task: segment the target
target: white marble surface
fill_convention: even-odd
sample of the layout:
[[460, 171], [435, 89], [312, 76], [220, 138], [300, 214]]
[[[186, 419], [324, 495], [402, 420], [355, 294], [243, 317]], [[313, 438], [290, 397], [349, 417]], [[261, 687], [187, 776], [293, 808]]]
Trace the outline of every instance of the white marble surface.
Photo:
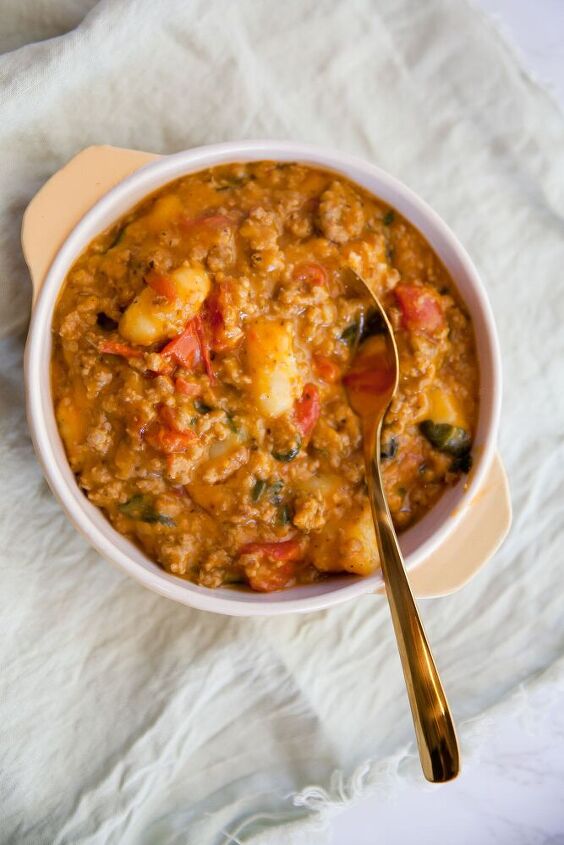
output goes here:
[[493, 720], [479, 758], [467, 759], [459, 779], [448, 785], [433, 787], [422, 783], [406, 786], [391, 803], [382, 802], [375, 798], [365, 800], [336, 818], [333, 825], [332, 845], [375, 845], [380, 842], [386, 845], [429, 845], [443, 842], [449, 845], [556, 845], [564, 842], [564, 710], [561, 700], [555, 699], [551, 706], [547, 706], [543, 695], [532, 695], [527, 722], [499, 712]]
[[[462, 773], [457, 781], [442, 787], [433, 787], [420, 783], [407, 786], [390, 803], [377, 798], [366, 799], [335, 818], [332, 828], [332, 845], [412, 845], [425, 845], [439, 842], [458, 845], [564, 845], [564, 705], [559, 697], [549, 702], [544, 695], [531, 699], [527, 723], [499, 712], [495, 714], [490, 734], [479, 759], [465, 760]], [[551, 91], [564, 109], [564, 0], [475, 0], [477, 5], [498, 18], [505, 36], [511, 41], [523, 64], [535, 78]]]

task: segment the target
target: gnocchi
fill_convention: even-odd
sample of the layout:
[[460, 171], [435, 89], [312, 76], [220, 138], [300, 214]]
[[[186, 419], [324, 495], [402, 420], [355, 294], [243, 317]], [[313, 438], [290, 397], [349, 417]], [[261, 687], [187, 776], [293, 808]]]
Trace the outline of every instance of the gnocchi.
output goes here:
[[289, 411], [300, 394], [303, 384], [301, 379], [293, 346], [292, 327], [288, 321], [259, 318], [251, 323], [247, 330], [247, 356], [248, 368], [251, 380], [251, 394], [259, 410], [267, 417], [278, 417]]
[[128, 307], [119, 322], [119, 332], [127, 341], [143, 346], [149, 346], [173, 337], [181, 332], [187, 322], [198, 313], [210, 290], [211, 284], [208, 273], [201, 267], [182, 265], [170, 274], [169, 278], [174, 290], [174, 298], [170, 299], [158, 294], [153, 288], [147, 285]]

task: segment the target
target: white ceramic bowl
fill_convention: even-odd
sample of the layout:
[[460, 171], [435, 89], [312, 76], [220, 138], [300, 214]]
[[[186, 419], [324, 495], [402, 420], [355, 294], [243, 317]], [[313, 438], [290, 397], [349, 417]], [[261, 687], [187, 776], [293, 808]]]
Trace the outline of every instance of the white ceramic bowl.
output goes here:
[[70, 469], [56, 425], [50, 388], [51, 324], [56, 298], [71, 265], [92, 239], [144, 197], [175, 178], [222, 163], [259, 160], [297, 161], [334, 170], [359, 184], [396, 209], [424, 235], [451, 274], [473, 320], [480, 366], [480, 413], [474, 448], [474, 466], [470, 475], [444, 494], [435, 507], [419, 522], [401, 536], [401, 546], [408, 568], [415, 567], [442, 544], [458, 523], [489, 469], [495, 451], [501, 396], [501, 376], [498, 344], [490, 306], [474, 265], [454, 234], [431, 208], [403, 184], [372, 164], [336, 151], [293, 142], [245, 141], [201, 147], [158, 159], [135, 172], [102, 197], [78, 223], [54, 258], [34, 308], [26, 349], [25, 366], [28, 418], [34, 445], [48, 481], [75, 526], [102, 555], [150, 589], [179, 602], [204, 610], [233, 615], [267, 615], [318, 610], [376, 590], [382, 584], [380, 573], [367, 578], [337, 578], [268, 595], [224, 588], [211, 590], [170, 575], [145, 556], [135, 545], [114, 530], [100, 511], [81, 492]]

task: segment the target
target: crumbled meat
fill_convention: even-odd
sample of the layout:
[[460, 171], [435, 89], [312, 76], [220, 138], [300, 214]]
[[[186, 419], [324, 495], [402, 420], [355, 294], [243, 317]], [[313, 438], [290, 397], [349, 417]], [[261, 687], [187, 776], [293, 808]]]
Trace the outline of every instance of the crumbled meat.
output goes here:
[[319, 206], [318, 216], [320, 229], [327, 238], [337, 243], [343, 243], [360, 235], [364, 227], [365, 219], [361, 200], [352, 188], [340, 181], [334, 181], [326, 191], [322, 194]]
[[326, 511], [324, 502], [321, 494], [317, 492], [304, 498], [299, 498], [295, 503], [295, 509], [292, 521], [295, 526], [301, 530], [308, 531], [321, 528], [325, 524], [326, 518]]

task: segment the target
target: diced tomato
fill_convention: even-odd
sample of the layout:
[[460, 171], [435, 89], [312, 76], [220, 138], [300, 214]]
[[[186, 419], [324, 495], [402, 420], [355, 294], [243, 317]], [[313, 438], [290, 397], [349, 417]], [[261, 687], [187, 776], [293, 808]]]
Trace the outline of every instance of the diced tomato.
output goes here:
[[175, 411], [170, 407], [166, 405], [162, 405], [158, 411], [159, 419], [168, 427], [174, 430], [178, 431], [180, 430], [177, 423]]
[[210, 214], [202, 216], [197, 222], [203, 225], [215, 228], [222, 228], [232, 225], [232, 220], [228, 216], [221, 214]]
[[252, 590], [260, 592], [271, 592], [281, 590], [291, 585], [295, 577], [295, 563], [291, 561], [280, 562], [271, 560], [263, 559], [257, 564], [245, 567], [245, 573], [248, 583]]
[[248, 543], [239, 550], [241, 555], [251, 554], [259, 556], [259, 561], [245, 566], [245, 574], [252, 589], [261, 592], [269, 592], [282, 589], [290, 584], [295, 576], [295, 562], [301, 558], [303, 554], [302, 542], [295, 538], [286, 541], [278, 542], [264, 542]]
[[157, 425], [146, 431], [145, 439], [151, 447], [158, 451], [168, 454], [183, 452], [198, 438], [194, 432], [182, 432], [174, 430], [165, 425]]
[[206, 214], [193, 218], [185, 218], [181, 221], [181, 225], [186, 231], [197, 227], [204, 226], [213, 229], [221, 229], [232, 225], [233, 221], [228, 216], [221, 214]]
[[313, 384], [307, 384], [304, 388], [301, 398], [294, 403], [294, 417], [298, 428], [304, 437], [308, 436], [313, 430], [320, 416], [321, 407], [318, 388]]
[[216, 381], [211, 362], [210, 352], [208, 343], [201, 318], [199, 315], [188, 322], [183, 332], [167, 344], [160, 353], [164, 357], [170, 357], [187, 369], [193, 369], [201, 362], [212, 383]]
[[225, 295], [224, 288], [218, 284], [206, 300], [204, 307], [204, 319], [208, 332], [210, 345], [213, 350], [220, 351], [224, 348], [223, 338], [225, 326], [225, 322], [223, 314], [223, 300]]
[[170, 301], [174, 301], [177, 297], [177, 290], [173, 280], [169, 276], [159, 273], [152, 269], [145, 278], [146, 283], [159, 295]]
[[211, 362], [210, 350], [208, 341], [201, 317], [197, 316], [193, 321], [195, 324], [195, 329], [199, 344], [201, 357], [205, 371], [208, 376], [211, 383], [215, 383], [216, 379]]
[[402, 322], [405, 329], [431, 334], [443, 328], [445, 324], [444, 314], [441, 306], [434, 291], [420, 284], [400, 284], [393, 290], [402, 314]]
[[110, 354], [128, 358], [139, 358], [143, 357], [143, 352], [120, 342], [108, 340], [103, 342], [99, 347], [99, 351], [104, 354]]
[[325, 267], [317, 262], [311, 261], [309, 262], [303, 262], [299, 264], [294, 268], [293, 275], [294, 280], [305, 281], [314, 286], [326, 285], [328, 281], [328, 273]]
[[240, 555], [249, 554], [257, 554], [279, 561], [294, 561], [299, 559], [302, 555], [302, 542], [297, 538], [293, 538], [289, 540], [277, 542], [251, 542], [244, 545], [240, 550]]
[[226, 314], [233, 311], [234, 287], [235, 283], [233, 279], [227, 279], [219, 283], [216, 283], [211, 293], [206, 300], [203, 310], [203, 320], [210, 348], [215, 352], [219, 352], [232, 348], [238, 344], [242, 337], [242, 333], [237, 331], [235, 326], [230, 331], [226, 325]]
[[195, 321], [198, 317], [187, 323], [186, 327], [182, 333], [168, 343], [161, 352], [161, 355], [165, 357], [171, 357], [179, 364], [190, 370], [195, 368], [201, 359], [201, 354], [200, 343]]
[[201, 385], [193, 383], [178, 375], [174, 381], [175, 391], [178, 393], [188, 396], [197, 396], [201, 391]]
[[340, 367], [331, 359], [322, 355], [314, 354], [312, 359], [314, 371], [319, 378], [328, 383], [334, 383], [339, 380], [341, 373]]

